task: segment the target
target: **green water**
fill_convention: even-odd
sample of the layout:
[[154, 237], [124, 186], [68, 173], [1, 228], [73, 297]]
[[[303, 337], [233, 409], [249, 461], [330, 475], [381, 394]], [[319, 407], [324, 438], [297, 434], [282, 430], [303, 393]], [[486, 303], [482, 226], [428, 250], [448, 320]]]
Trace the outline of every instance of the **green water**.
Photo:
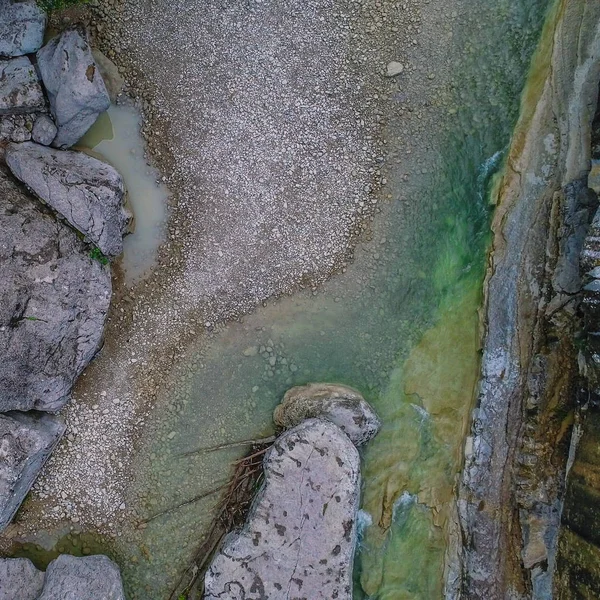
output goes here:
[[[478, 315], [490, 216], [488, 191], [518, 115], [520, 94], [550, 0], [455, 0], [457, 18], [441, 25], [444, 39], [449, 81], [433, 102], [436, 117], [423, 122], [423, 132], [411, 139], [412, 155], [404, 153], [406, 138], [400, 114], [402, 80], [390, 98], [385, 135], [388, 150], [385, 168], [388, 184], [381, 197], [382, 212], [374, 223], [373, 241], [359, 245], [354, 262], [314, 295], [307, 291], [278, 301], [199, 340], [180, 357], [161, 394], [138, 457], [128, 502], [144, 519], [215, 487], [228, 476], [230, 462], [240, 454], [237, 450], [181, 456], [192, 449], [269, 434], [272, 430], [271, 413], [288, 387], [312, 381], [340, 382], [359, 389], [382, 416], [384, 428], [364, 454], [364, 508], [373, 522], [365, 530], [357, 556], [355, 597], [377, 600], [429, 599], [442, 598], [444, 561], [453, 506], [453, 492], [478, 373]], [[160, 600], [166, 599], [202, 539], [218, 497], [212, 496], [158, 518], [109, 545], [121, 563], [129, 599]]]
[[[451, 27], [453, 37], [447, 52], [452, 66], [449, 91], [439, 103], [439, 118], [429, 123], [414, 159], [404, 157], [400, 119], [392, 109], [386, 133], [388, 152], [387, 172], [389, 200], [375, 225], [373, 241], [360, 246], [353, 264], [315, 296], [307, 292], [270, 304], [244, 320], [221, 329], [182, 356], [162, 394], [149, 442], [140, 457], [132, 492], [141, 516], [149, 516], [214, 487], [226, 476], [229, 463], [238, 455], [235, 451], [180, 457], [191, 449], [271, 433], [271, 412], [288, 387], [310, 381], [336, 381], [359, 388], [380, 414], [385, 427], [364, 455], [364, 510], [371, 515], [372, 525], [366, 528], [357, 559], [355, 597], [385, 600], [442, 598], [444, 560], [453, 505], [453, 493], [478, 372], [478, 315], [490, 216], [488, 193], [493, 173], [499, 168], [519, 111], [519, 99], [549, 0], [464, 0], [456, 3], [462, 15]], [[164, 598], [201, 539], [217, 497], [210, 497], [150, 522], [125, 554], [137, 553], [138, 565], [124, 570], [132, 598]], [[413, 173], [408, 183], [401, 178], [408, 168]]]

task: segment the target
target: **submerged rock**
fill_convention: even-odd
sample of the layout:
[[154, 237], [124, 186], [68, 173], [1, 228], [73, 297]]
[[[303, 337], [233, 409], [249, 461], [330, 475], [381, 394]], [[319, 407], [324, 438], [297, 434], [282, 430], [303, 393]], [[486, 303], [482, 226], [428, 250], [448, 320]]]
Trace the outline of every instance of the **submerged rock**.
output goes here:
[[63, 554], [51, 562], [47, 568], [43, 590], [38, 600], [64, 600], [72, 598], [79, 600], [125, 600], [121, 578], [118, 566], [106, 556], [102, 555], [87, 556], [81, 558]]
[[59, 410], [68, 399], [73, 382], [93, 357], [100, 345], [111, 294], [110, 269], [89, 257], [89, 251], [70, 227], [41, 212], [37, 202], [23, 194], [14, 183], [0, 173], [0, 312], [0, 411], [37, 409], [51, 411]]
[[356, 535], [356, 526], [360, 489], [359, 454], [349, 438], [334, 424], [318, 419], [310, 419], [281, 435], [264, 458], [265, 479], [242, 530], [226, 536], [206, 575], [204, 599], [209, 600], [248, 600], [292, 598], [351, 600], [352, 596], [352, 572]]
[[273, 417], [275, 424], [286, 429], [297, 425], [306, 419], [314, 417], [327, 420], [335, 424], [345, 432], [355, 445], [359, 446], [367, 442], [377, 434], [381, 426], [380, 421], [375, 412], [358, 391], [346, 386], [333, 384], [312, 383], [292, 388], [287, 391], [281, 404], [276, 407]]
[[0, 559], [0, 600], [37, 600], [38, 597], [42, 590], [44, 579], [44, 573], [38, 570], [29, 559], [23, 558], [7, 558], [5, 559]]
[[123, 77], [120, 74], [118, 67], [105, 55], [99, 49], [93, 49], [92, 54], [107, 89], [111, 102], [115, 102], [124, 85], [125, 81]]
[[53, 146], [63, 148], [70, 147], [80, 139], [96, 120], [99, 114], [107, 110], [110, 105], [110, 99], [101, 75], [92, 54], [85, 31], [76, 25], [54, 38], [37, 53], [38, 66], [48, 95], [51, 110], [58, 128], [58, 133], [53, 142]]
[[18, 56], [36, 52], [42, 45], [47, 18], [45, 13], [40, 7], [35, 0], [0, 0], [0, 57]]
[[31, 62], [28, 57], [24, 56], [8, 60], [0, 60], [0, 115], [33, 112], [45, 108], [45, 100], [38, 76]]
[[56, 136], [57, 132], [56, 126], [51, 118], [46, 115], [41, 115], [35, 120], [32, 131], [32, 140], [43, 145], [50, 145]]
[[121, 176], [112, 166], [84, 153], [71, 151], [60, 151], [30, 142], [10, 145], [6, 151], [6, 162], [15, 176], [22, 181], [39, 197], [96, 245], [106, 256], [115, 257], [123, 252], [122, 236], [128, 231], [132, 216], [124, 207], [124, 186]]
[[53, 416], [41, 413], [30, 413], [11, 412], [0, 415], [0, 531], [6, 527], [13, 517], [29, 490], [40, 470], [64, 432], [65, 426]]

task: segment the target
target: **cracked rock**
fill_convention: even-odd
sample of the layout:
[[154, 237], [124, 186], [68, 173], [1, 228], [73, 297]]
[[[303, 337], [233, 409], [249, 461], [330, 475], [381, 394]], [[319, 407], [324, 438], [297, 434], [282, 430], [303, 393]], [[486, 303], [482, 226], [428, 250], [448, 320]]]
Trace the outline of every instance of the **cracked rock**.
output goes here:
[[0, 57], [19, 56], [36, 52], [42, 45], [47, 18], [45, 13], [39, 6], [35, 0], [0, 0]]
[[[64, 432], [65, 426], [55, 417], [41, 413], [30, 413], [10, 412], [5, 414], [0, 414], [0, 532], [8, 525], [24, 499], [40, 470]], [[4, 570], [0, 566], [0, 573]]]
[[309, 419], [282, 434], [275, 442], [264, 459], [265, 479], [243, 528], [226, 536], [206, 575], [204, 600], [259, 600], [265, 598], [307, 598], [311, 600], [352, 600], [352, 574], [360, 484], [360, 465], [358, 452], [348, 437], [335, 424], [317, 419]]
[[57, 125], [58, 133], [53, 142], [53, 146], [63, 148], [70, 147], [80, 139], [96, 120], [99, 114], [107, 110], [110, 105], [109, 95], [99, 70], [96, 64], [84, 29], [79, 26], [74, 26], [53, 39], [37, 52], [38, 65], [48, 96], [51, 110]]
[[37, 201], [29, 198], [10, 180], [0, 174], [0, 309], [0, 411], [36, 409], [50, 411], [59, 410], [68, 399], [74, 381], [99, 349], [111, 295], [110, 269], [89, 257], [89, 250], [71, 228], [45, 213]]
[[45, 107], [45, 100], [38, 76], [31, 62], [28, 57], [23, 56], [9, 60], [0, 60], [0, 115], [35, 112]]
[[122, 237], [129, 229], [132, 216], [124, 207], [124, 186], [121, 176], [112, 166], [84, 153], [72, 151], [60, 151], [29, 142], [21, 144], [11, 144], [6, 151], [6, 162], [15, 176], [22, 181], [42, 200], [61, 215], [74, 227], [97, 245], [104, 255], [112, 257], [122, 254], [123, 248]]
[[276, 407], [273, 417], [275, 424], [286, 429], [297, 425], [307, 418], [314, 417], [330, 421], [342, 429], [355, 445], [359, 446], [366, 443], [377, 434], [381, 426], [381, 422], [372, 408], [364, 399], [360, 393], [350, 387], [333, 384], [312, 383], [292, 388], [287, 391], [281, 404]]

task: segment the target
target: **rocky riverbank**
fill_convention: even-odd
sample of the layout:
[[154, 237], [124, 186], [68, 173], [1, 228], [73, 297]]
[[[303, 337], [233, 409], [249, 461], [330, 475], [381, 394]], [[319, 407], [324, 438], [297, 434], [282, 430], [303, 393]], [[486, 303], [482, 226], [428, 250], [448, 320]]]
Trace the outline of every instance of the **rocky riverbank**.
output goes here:
[[[580, 411], [589, 403], [579, 393], [581, 386], [587, 387], [585, 374], [596, 370], [593, 355], [582, 353], [582, 298], [594, 290], [584, 292], [582, 276], [598, 264], [581, 256], [586, 235], [598, 206], [597, 194], [588, 187], [592, 127], [600, 77], [600, 4], [559, 0], [548, 20], [533, 66], [503, 177], [497, 183], [493, 243], [486, 282], [485, 341], [479, 399], [472, 434], [467, 443], [465, 468], [459, 503], [464, 539], [461, 576], [450, 578], [448, 597], [499, 599], [510, 598], [549, 600], [557, 591], [556, 573], [573, 572], [575, 558], [567, 549], [557, 563], [558, 538], [577, 534], [570, 528], [578, 511], [586, 513], [588, 505], [570, 506], [562, 520], [566, 481], [580, 434]], [[571, 587], [560, 586], [560, 598], [578, 597], [582, 587], [571, 578]], [[577, 568], [598, 574], [594, 550]], [[584, 597], [596, 597], [600, 589], [592, 583]], [[588, 235], [594, 240], [596, 230], [594, 225]], [[595, 394], [594, 378], [588, 393]]]
[[[122, 239], [131, 217], [124, 208], [124, 188], [120, 176], [112, 167], [90, 156], [63, 149], [74, 145], [109, 104], [108, 93], [91, 52], [85, 31], [79, 27], [67, 29], [42, 46], [47, 18], [34, 0], [0, 1], [0, 206], [0, 356], [0, 439], [0, 532], [7, 528], [40, 471], [66, 429], [59, 416], [45, 413], [55, 413], [68, 402], [75, 381], [99, 350], [111, 298], [110, 259], [122, 253]], [[36, 571], [27, 560], [0, 559], [0, 598], [14, 598], [18, 596], [50, 600], [74, 594], [110, 600], [124, 599], [118, 568], [103, 555], [79, 559], [63, 555], [50, 564], [45, 576]], [[18, 185], [10, 172], [25, 185]]]

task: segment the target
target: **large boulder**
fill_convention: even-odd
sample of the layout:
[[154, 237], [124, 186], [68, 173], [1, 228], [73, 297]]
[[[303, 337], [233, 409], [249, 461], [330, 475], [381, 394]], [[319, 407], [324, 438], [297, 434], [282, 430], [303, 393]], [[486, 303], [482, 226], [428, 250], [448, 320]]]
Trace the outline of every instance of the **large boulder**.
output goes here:
[[49, 564], [46, 574], [43, 590], [38, 600], [125, 600], [124, 593], [118, 566], [106, 556], [102, 555], [87, 556], [81, 558], [63, 554]]
[[65, 426], [53, 416], [42, 413], [23, 413], [14, 411], [0, 415], [0, 531], [8, 525], [31, 487], [40, 470], [64, 432]]
[[38, 597], [42, 590], [44, 579], [44, 573], [36, 569], [32, 562], [28, 559], [24, 558], [10, 558], [6, 559], [0, 559], [0, 600], [37, 600]]
[[47, 18], [45, 13], [40, 7], [35, 0], [0, 0], [0, 57], [13, 57], [36, 52], [42, 45]]
[[72, 151], [60, 151], [33, 143], [34, 142], [8, 145], [5, 157], [7, 164], [15, 176], [22, 181], [40, 198], [52, 208], [66, 218], [68, 222], [95, 244], [106, 256], [115, 257], [123, 252], [122, 236], [128, 231], [132, 216], [124, 207], [124, 186], [121, 176], [112, 166], [84, 153]]
[[0, 411], [36, 409], [50, 411], [59, 410], [68, 399], [73, 382], [93, 357], [101, 344], [102, 334], [111, 296], [110, 268], [89, 257], [89, 249], [79, 240], [74, 230], [39, 210], [44, 208], [36, 201], [27, 197], [16, 184], [0, 173], [0, 319]]
[[63, 148], [70, 147], [80, 139], [96, 120], [99, 114], [107, 110], [110, 105], [110, 98], [103, 80], [92, 54], [85, 31], [79, 26], [74, 26], [54, 38], [37, 53], [38, 66], [48, 95], [51, 110], [58, 128], [58, 133], [53, 142], [53, 146]]
[[381, 422], [371, 406], [367, 403], [359, 392], [349, 387], [335, 384], [311, 383], [306, 385], [292, 388], [285, 394], [282, 403], [276, 407], [273, 418], [276, 425], [285, 429], [296, 426], [304, 420], [313, 417], [328, 420], [340, 427], [350, 438], [354, 444], [358, 446], [367, 442], [377, 434], [381, 426]]
[[0, 115], [34, 112], [42, 109], [46, 106], [42, 89], [36, 71], [28, 57], [24, 56], [8, 60], [0, 60]]
[[205, 576], [205, 600], [248, 600], [292, 598], [352, 600], [352, 572], [356, 535], [356, 525], [360, 488], [360, 465], [358, 451], [347, 436], [335, 425], [324, 420], [310, 419], [282, 434], [275, 442], [264, 459], [264, 484], [258, 493], [243, 530], [227, 535]]

